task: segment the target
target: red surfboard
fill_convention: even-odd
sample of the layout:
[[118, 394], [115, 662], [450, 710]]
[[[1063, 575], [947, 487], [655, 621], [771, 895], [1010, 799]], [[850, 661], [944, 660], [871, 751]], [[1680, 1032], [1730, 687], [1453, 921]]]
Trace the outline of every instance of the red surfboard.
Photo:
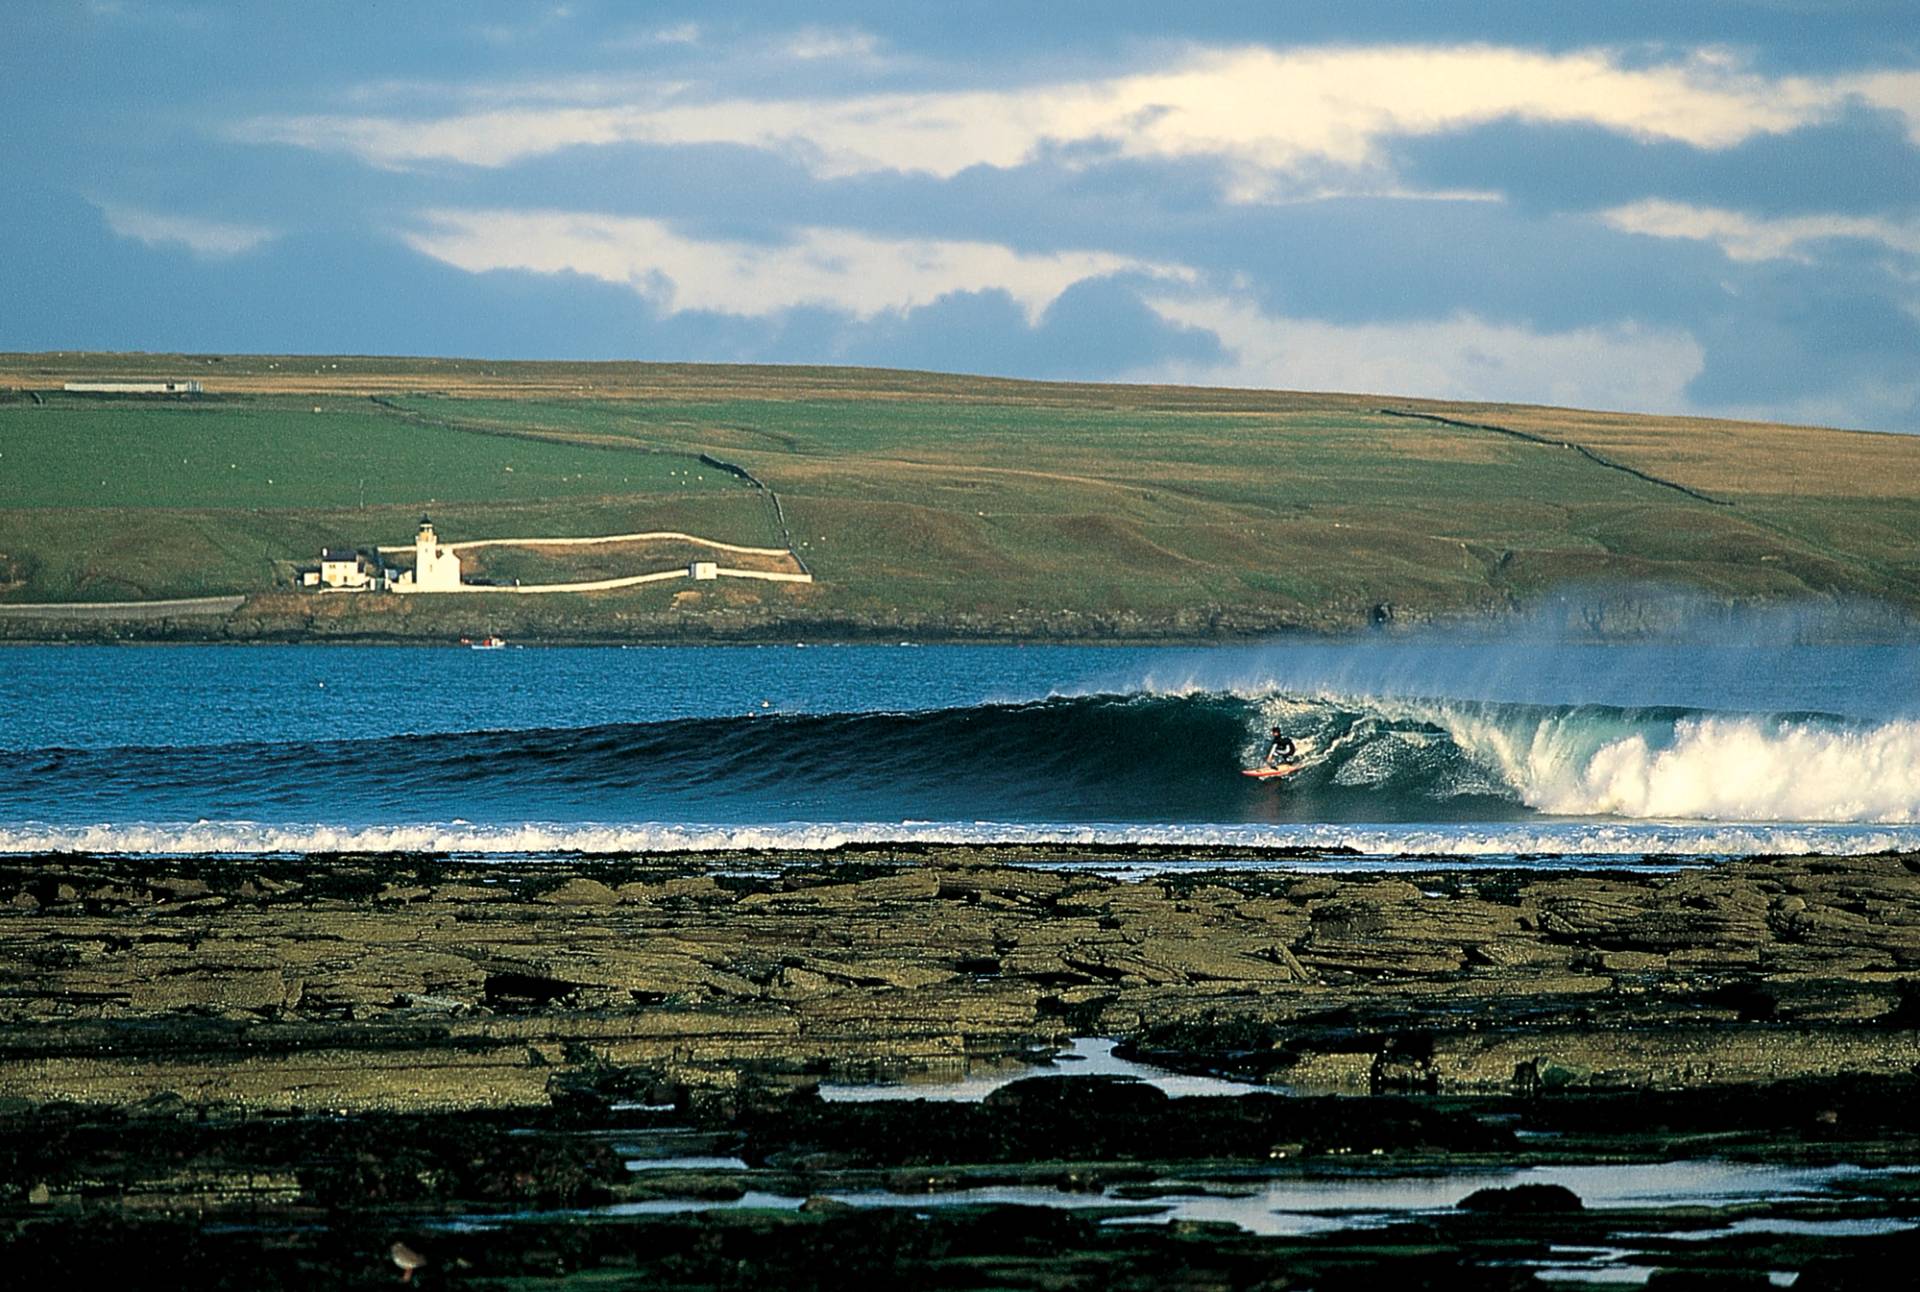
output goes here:
[[1301, 770], [1304, 765], [1296, 763], [1275, 766], [1244, 769], [1242, 775], [1259, 780], [1281, 780]]

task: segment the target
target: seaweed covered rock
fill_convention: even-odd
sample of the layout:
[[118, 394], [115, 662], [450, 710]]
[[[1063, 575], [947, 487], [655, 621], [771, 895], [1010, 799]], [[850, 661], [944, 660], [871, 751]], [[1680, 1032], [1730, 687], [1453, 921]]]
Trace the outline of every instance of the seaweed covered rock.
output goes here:
[[1270, 1094], [1170, 1098], [1152, 1085], [1111, 1077], [1032, 1078], [995, 1091], [978, 1105], [904, 1099], [830, 1104], [812, 1093], [742, 1117], [748, 1162], [791, 1166], [888, 1167], [1009, 1161], [1221, 1159], [1264, 1160], [1301, 1153], [1338, 1155], [1428, 1149], [1493, 1152], [1511, 1146], [1511, 1133], [1467, 1114], [1395, 1098], [1302, 1098]]
[[1509, 1187], [1489, 1187], [1474, 1191], [1456, 1205], [1462, 1210], [1493, 1214], [1534, 1215], [1584, 1211], [1584, 1202], [1571, 1190], [1558, 1184], [1522, 1184]]
[[1153, 1115], [1164, 1110], [1169, 1100], [1161, 1089], [1130, 1077], [1091, 1075], [1033, 1077], [1015, 1081], [987, 1093], [982, 1103], [989, 1108], [1010, 1110], [1024, 1115], [1088, 1117]]

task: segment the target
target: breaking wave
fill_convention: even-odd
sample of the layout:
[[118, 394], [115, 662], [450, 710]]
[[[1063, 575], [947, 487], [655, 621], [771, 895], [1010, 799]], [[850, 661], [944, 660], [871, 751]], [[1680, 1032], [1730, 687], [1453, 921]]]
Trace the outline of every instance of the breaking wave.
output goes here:
[[[0, 751], [0, 849], [95, 847], [129, 850], [282, 851], [407, 848], [441, 851], [617, 851], [666, 846], [660, 838], [742, 838], [769, 829], [788, 847], [795, 838], [908, 838], [900, 824], [850, 827], [830, 823], [960, 823], [972, 838], [1100, 827], [1117, 839], [1146, 838], [1143, 829], [1235, 828], [1230, 842], [1306, 843], [1353, 838], [1356, 825], [1431, 825], [1461, 839], [1482, 828], [1504, 841], [1486, 851], [1533, 851], [1524, 836], [1551, 818], [1608, 821], [1902, 825], [1920, 824], [1920, 720], [1855, 720], [1820, 714], [1768, 714], [1212, 691], [1088, 695], [907, 713], [784, 714], [333, 741], [262, 742], [190, 747]], [[1260, 757], [1268, 725], [1279, 724], [1301, 743], [1309, 766], [1282, 786], [1257, 783], [1237, 774]], [[175, 826], [143, 843], [131, 822], [322, 822], [325, 826]], [[1805, 850], [1747, 831], [1748, 850]], [[451, 827], [383, 823], [460, 822]]]
[[1550, 814], [1639, 818], [1750, 821], [1772, 820], [1899, 823], [1920, 822], [1920, 720], [1852, 724], [1816, 715], [1761, 716], [1576, 711], [1519, 722], [1502, 715], [1448, 714], [1442, 719], [1461, 748], [1489, 762], [1527, 805]]

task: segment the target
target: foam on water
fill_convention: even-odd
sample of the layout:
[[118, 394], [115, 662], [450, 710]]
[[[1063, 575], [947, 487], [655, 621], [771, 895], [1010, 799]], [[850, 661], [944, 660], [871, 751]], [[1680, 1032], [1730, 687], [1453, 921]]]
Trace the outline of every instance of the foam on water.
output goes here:
[[1525, 712], [1435, 705], [1427, 713], [1459, 747], [1492, 766], [1527, 805], [1554, 815], [1738, 821], [1808, 821], [1907, 824], [1920, 822], [1920, 720], [1898, 720], [1876, 724], [1845, 723], [1820, 716], [1624, 714], [1620, 711]]
[[[715, 852], [763, 849], [826, 850], [849, 844], [1023, 844], [1187, 846], [1257, 849], [1349, 850], [1358, 856], [1331, 855], [1321, 863], [1333, 867], [1428, 857], [1494, 863], [1543, 856], [1628, 860], [1644, 857], [1714, 858], [1749, 855], [1857, 854], [1920, 848], [1920, 826], [1891, 826], [1534, 822], [1514, 824], [1428, 826], [1246, 825], [1145, 826], [1118, 824], [1059, 826], [989, 822], [863, 822], [712, 826], [660, 823], [615, 824], [422, 822], [359, 827], [202, 821], [71, 826], [30, 822], [0, 828], [0, 854], [61, 853], [240, 856], [346, 852], [417, 852], [468, 856], [545, 857], [666, 852]], [[1314, 865], [1311, 856], [1284, 864]]]

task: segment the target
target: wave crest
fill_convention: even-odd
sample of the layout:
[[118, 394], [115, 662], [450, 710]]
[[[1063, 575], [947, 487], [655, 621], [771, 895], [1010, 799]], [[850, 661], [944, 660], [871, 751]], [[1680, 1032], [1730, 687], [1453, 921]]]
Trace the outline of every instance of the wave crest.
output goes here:
[[[399, 821], [468, 821], [507, 830], [522, 822], [656, 821], [742, 830], [771, 822], [990, 821], [1066, 827], [1085, 823], [1310, 825], [1509, 823], [1553, 817], [1896, 825], [1920, 822], [1920, 720], [1855, 721], [1819, 714], [1736, 715], [1685, 709], [1543, 706], [1354, 696], [1204, 693], [1090, 695], [919, 712], [757, 716], [551, 729], [187, 748], [0, 751], [0, 826], [33, 819], [76, 830], [94, 821], [321, 821], [352, 835]], [[1237, 773], [1260, 758], [1268, 725], [1279, 725], [1302, 744], [1309, 766], [1282, 786], [1253, 783]], [[339, 845], [449, 850], [432, 841]]]

